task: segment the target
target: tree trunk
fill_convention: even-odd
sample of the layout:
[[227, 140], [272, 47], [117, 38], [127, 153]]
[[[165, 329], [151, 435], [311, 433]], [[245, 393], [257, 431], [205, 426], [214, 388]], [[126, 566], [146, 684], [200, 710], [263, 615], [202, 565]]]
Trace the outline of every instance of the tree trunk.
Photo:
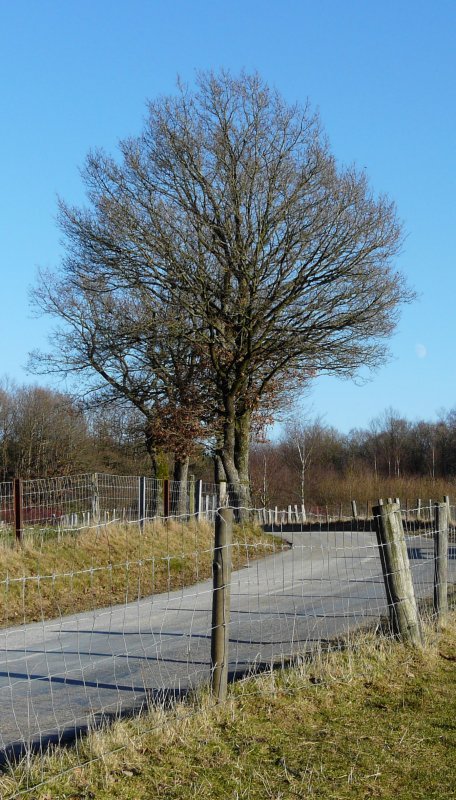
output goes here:
[[149, 425], [147, 422], [144, 430], [146, 450], [148, 454], [151, 461], [151, 473], [152, 477], [157, 477], [157, 452], [155, 444], [153, 437], [150, 432]]
[[[234, 417], [225, 419], [223, 430], [223, 442], [218, 454], [219, 455], [224, 475], [228, 485], [229, 497], [230, 505], [237, 509], [243, 506], [242, 499], [239, 492], [240, 483], [239, 474], [235, 464], [235, 424]], [[236, 510], [236, 520], [239, 520], [241, 512]]]
[[223, 465], [222, 452], [220, 447], [218, 447], [215, 453], [214, 458], [214, 482], [217, 484], [223, 481], [227, 481], [226, 473]]
[[173, 486], [171, 496], [171, 514], [175, 516], [182, 516], [187, 514], [187, 499], [188, 479], [189, 457], [180, 458], [175, 457], [174, 463], [173, 480]]
[[230, 502], [239, 509], [236, 515], [237, 519], [244, 519], [249, 514], [244, 510], [250, 507], [249, 468], [249, 459], [251, 412], [245, 412], [241, 415], [236, 415], [234, 402], [233, 398], [226, 398], [225, 403], [226, 414], [223, 429], [223, 443], [219, 453], [225, 475], [226, 480], [230, 485]]
[[249, 469], [250, 434], [251, 420], [251, 412], [249, 411], [236, 419], [235, 428], [235, 442], [234, 459], [241, 487], [242, 499], [242, 505], [248, 508], [251, 504], [250, 492]]
[[218, 452], [220, 457], [227, 482], [235, 485], [239, 483], [239, 476], [235, 464], [235, 415], [234, 402], [232, 398], [228, 397], [225, 400], [225, 417], [223, 425], [222, 444]]

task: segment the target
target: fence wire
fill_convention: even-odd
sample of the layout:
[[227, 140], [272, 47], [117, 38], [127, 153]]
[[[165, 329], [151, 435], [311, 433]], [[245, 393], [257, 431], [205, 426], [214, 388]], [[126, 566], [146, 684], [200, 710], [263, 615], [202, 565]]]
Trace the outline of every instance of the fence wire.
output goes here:
[[122, 476], [99, 473], [72, 476], [25, 480], [20, 482], [21, 507], [20, 526], [14, 501], [14, 482], [0, 483], [0, 543], [14, 542], [19, 527], [21, 538], [28, 541], [59, 537], [101, 524], [133, 522], [139, 519], [148, 520], [164, 516], [182, 517], [214, 520], [216, 509], [226, 501], [240, 505], [245, 493], [238, 487], [225, 485], [221, 496], [220, 484], [191, 480], [183, 482], [136, 476]]
[[[30, 518], [47, 531], [55, 512], [62, 529], [62, 518], [79, 515], [71, 538], [42, 537], [22, 550], [4, 546], [1, 569], [2, 625], [0, 632], [0, 749], [5, 759], [78, 736], [102, 723], [143, 710], [157, 702], [170, 702], [209, 682], [211, 675], [213, 524], [219, 510], [218, 486], [202, 484], [199, 491], [204, 500], [195, 512], [193, 491], [170, 485], [174, 519], [163, 518], [163, 483], [148, 478], [145, 490], [146, 524], [140, 525], [138, 479], [107, 476], [81, 476], [70, 481], [26, 482], [23, 501]], [[295, 506], [282, 511], [242, 507], [237, 493], [234, 507], [236, 522], [230, 547], [232, 562], [228, 669], [231, 678], [290, 662], [321, 647], [345, 646], [359, 628], [383, 629], [391, 611], [374, 518], [340, 517], [339, 509], [303, 510]], [[435, 586], [434, 507], [397, 510], [405, 528], [405, 540], [415, 594], [421, 617], [432, 618]], [[451, 591], [454, 585], [456, 552], [454, 526], [451, 522], [447, 572]], [[11, 506], [12, 488], [2, 485], [2, 514]], [[33, 787], [26, 784], [4, 796], [13, 798]], [[231, 502], [236, 490], [229, 488], [224, 503]]]
[[14, 507], [13, 482], [0, 482], [0, 529], [3, 531], [7, 531], [9, 527], [13, 524], [14, 518]]

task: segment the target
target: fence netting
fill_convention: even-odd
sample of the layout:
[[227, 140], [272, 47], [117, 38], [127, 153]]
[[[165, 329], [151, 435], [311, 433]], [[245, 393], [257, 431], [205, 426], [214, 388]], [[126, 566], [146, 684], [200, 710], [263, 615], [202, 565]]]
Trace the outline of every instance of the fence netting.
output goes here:
[[21, 536], [29, 539], [49, 536], [53, 533], [58, 536], [102, 524], [135, 521], [139, 519], [148, 520], [162, 516], [183, 517], [213, 520], [217, 508], [227, 503], [242, 505], [245, 498], [245, 489], [228, 484], [215, 484], [193, 479], [183, 482], [145, 477], [96, 473], [72, 476], [25, 480], [20, 481], [20, 517], [14, 498], [14, 482], [0, 483], [0, 541], [6, 542], [15, 538], [17, 528], [21, 528]]
[[[74, 740], [92, 728], [126, 715], [142, 713], [157, 702], [170, 703], [207, 684], [211, 677], [214, 523], [221, 508], [219, 486], [202, 484], [196, 511], [194, 487], [169, 485], [173, 518], [163, 517], [164, 483], [147, 478], [142, 501], [137, 478], [84, 477], [23, 482], [24, 525], [41, 531], [15, 547], [4, 537], [0, 577], [2, 612], [0, 635], [0, 747], [4, 761], [63, 740]], [[341, 516], [338, 508], [306, 511], [294, 506], [282, 511], [241, 506], [239, 491], [233, 506], [235, 523], [230, 548], [233, 565], [230, 588], [228, 673], [231, 681], [255, 671], [285, 666], [322, 648], [345, 647], [360, 629], [387, 631], [391, 611], [374, 516]], [[420, 618], [432, 619], [435, 588], [435, 512], [432, 506], [395, 511], [405, 530], [405, 545]], [[447, 564], [450, 597], [455, 579], [454, 528], [450, 516]], [[1, 485], [2, 529], [9, 530], [12, 499], [11, 485]], [[36, 768], [32, 779], [3, 796], [13, 798], [37, 785]], [[228, 488], [221, 505], [229, 505], [233, 496]]]

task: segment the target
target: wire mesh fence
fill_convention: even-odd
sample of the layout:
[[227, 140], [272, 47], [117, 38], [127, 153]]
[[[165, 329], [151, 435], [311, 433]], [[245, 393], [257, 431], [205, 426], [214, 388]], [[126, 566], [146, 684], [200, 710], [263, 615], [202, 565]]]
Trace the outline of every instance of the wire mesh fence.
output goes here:
[[[456, 546], [455, 528], [450, 515], [439, 517], [434, 504], [407, 509], [388, 504], [388, 510], [402, 526], [404, 548], [400, 561], [392, 562], [384, 556], [391, 544], [380, 539], [379, 510], [369, 516], [340, 515], [340, 508], [274, 510], [247, 507], [231, 503], [230, 487], [221, 489], [212, 483], [184, 488], [148, 478], [142, 495], [138, 479], [82, 476], [69, 482], [28, 482], [23, 491], [24, 524], [47, 530], [54, 513], [63, 529], [63, 518], [79, 515], [72, 537], [32, 539], [25, 548], [4, 547], [0, 576], [2, 615], [0, 634], [0, 748], [5, 758], [72, 738], [102, 723], [146, 709], [158, 701], [170, 702], [213, 680], [215, 666], [213, 651], [214, 631], [223, 627], [227, 648], [224, 661], [229, 679], [287, 664], [323, 648], [345, 647], [359, 629], [378, 630], [397, 636], [394, 622], [401, 601], [394, 594], [394, 578], [408, 570], [419, 620], [432, 620], [440, 611], [435, 597], [445, 581], [445, 595], [452, 601], [455, 580]], [[221, 620], [214, 615], [214, 526], [220, 522], [221, 508], [233, 508], [235, 520], [231, 538], [221, 544], [221, 557], [232, 562], [228, 606], [224, 605]], [[447, 533], [446, 572], [437, 568], [442, 558], [440, 533]], [[12, 487], [2, 488], [2, 513], [12, 506]], [[166, 504], [174, 518], [163, 516]], [[19, 790], [4, 796], [18, 797]], [[135, 524], [145, 516], [145, 525]]]
[[[0, 483], [0, 535], [4, 541], [13, 539], [15, 531], [22, 536], [61, 534], [112, 522], [129, 522], [152, 519], [158, 516], [172, 517], [193, 516], [213, 521], [217, 508], [227, 504], [238, 509], [250, 505], [249, 487], [204, 482], [193, 477], [184, 482], [143, 477], [95, 473], [75, 476], [57, 477]], [[371, 502], [361, 505], [353, 501], [330, 506], [292, 504], [283, 509], [256, 507], [256, 515], [260, 523], [271, 526], [301, 524], [333, 524], [342, 522], [350, 524], [354, 520], [372, 526], [373, 512]], [[399, 507], [404, 524], [422, 527], [433, 523], [433, 501], [406, 501]], [[15, 492], [20, 498], [20, 509], [15, 501]], [[454, 514], [447, 498], [452, 518]], [[16, 492], [18, 482], [20, 491]]]
[[80, 530], [111, 523], [143, 521], [159, 517], [195, 517], [214, 521], [215, 510], [227, 501], [239, 505], [243, 498], [242, 488], [205, 482], [193, 478], [184, 482], [137, 476], [122, 476], [99, 473], [74, 476], [47, 478], [0, 483], [0, 541], [12, 543], [15, 538], [26, 539], [60, 536]]
[[14, 505], [13, 482], [2, 482], [0, 485], [0, 530], [4, 531], [13, 524], [14, 518]]

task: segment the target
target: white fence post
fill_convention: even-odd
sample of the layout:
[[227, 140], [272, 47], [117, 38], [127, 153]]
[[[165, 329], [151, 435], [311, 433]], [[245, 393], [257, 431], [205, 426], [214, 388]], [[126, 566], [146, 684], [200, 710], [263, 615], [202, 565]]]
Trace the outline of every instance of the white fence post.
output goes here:
[[198, 480], [195, 484], [195, 513], [197, 521], [200, 521], [202, 517], [202, 480]]
[[141, 531], [143, 531], [146, 514], [146, 481], [145, 477], [141, 476], [138, 480], [138, 512], [139, 526]]

